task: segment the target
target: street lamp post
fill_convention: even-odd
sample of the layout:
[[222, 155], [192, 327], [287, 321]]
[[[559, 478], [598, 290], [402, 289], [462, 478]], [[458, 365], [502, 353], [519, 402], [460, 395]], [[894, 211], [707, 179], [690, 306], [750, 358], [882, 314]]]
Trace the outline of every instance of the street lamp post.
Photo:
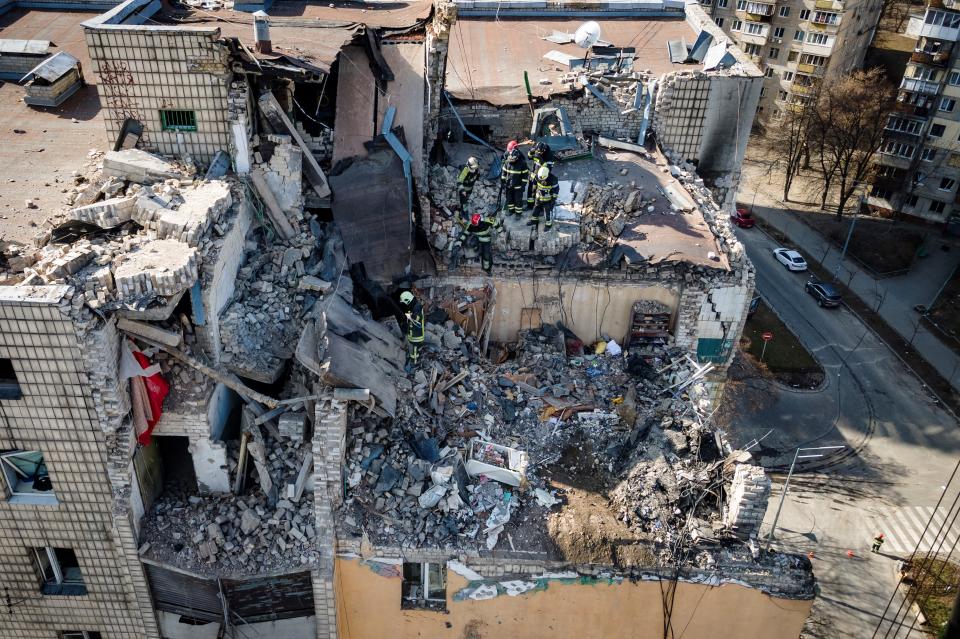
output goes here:
[[815, 451], [839, 450], [846, 447], [842, 446], [810, 447], [799, 447], [797, 448], [786, 479], [781, 495], [777, 511], [767, 538], [768, 545], [773, 540], [778, 521], [795, 467], [795, 465], [798, 459], [815, 458], [820, 458], [826, 455], [823, 453], [805, 454], [801, 455], [801, 451], [805, 453]]

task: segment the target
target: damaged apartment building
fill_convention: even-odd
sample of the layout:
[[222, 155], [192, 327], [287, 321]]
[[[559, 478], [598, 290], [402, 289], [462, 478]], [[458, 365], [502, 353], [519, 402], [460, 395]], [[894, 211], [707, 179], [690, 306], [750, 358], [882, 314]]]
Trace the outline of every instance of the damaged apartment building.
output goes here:
[[[815, 584], [810, 562], [757, 541], [772, 482], [746, 451], [711, 420], [753, 295], [753, 268], [727, 222], [763, 76], [693, 2], [628, 2], [428, 2], [328, 5], [289, 1], [226, 5], [129, 0], [82, 23], [93, 77], [101, 97], [107, 149], [92, 152], [33, 244], [4, 244], [0, 260], [0, 462], [4, 473], [0, 546], [4, 578], [0, 635], [33, 638], [375, 637], [607, 636], [796, 637], [812, 606]], [[560, 190], [553, 227], [536, 229], [508, 218], [494, 236], [492, 274], [482, 271], [473, 247], [461, 245], [456, 173], [470, 155], [483, 170], [465, 210], [497, 216], [499, 156], [510, 139], [552, 147]], [[412, 291], [425, 306], [426, 338], [418, 364], [408, 372], [401, 291]], [[583, 47], [577, 30], [591, 19], [600, 33]]]

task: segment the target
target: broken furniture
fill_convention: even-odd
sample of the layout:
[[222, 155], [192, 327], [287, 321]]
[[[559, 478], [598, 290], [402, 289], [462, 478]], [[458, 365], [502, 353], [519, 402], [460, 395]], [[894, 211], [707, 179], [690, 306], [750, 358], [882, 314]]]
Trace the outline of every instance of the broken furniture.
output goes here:
[[467, 475], [474, 477], [482, 475], [508, 485], [518, 487], [525, 482], [526, 469], [529, 464], [529, 459], [526, 452], [473, 438], [470, 443], [466, 468]]

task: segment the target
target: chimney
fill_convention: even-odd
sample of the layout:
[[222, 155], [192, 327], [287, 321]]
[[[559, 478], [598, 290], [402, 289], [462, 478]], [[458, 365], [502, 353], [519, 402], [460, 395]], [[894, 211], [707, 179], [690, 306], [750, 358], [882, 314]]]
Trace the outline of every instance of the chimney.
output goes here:
[[269, 16], [264, 10], [258, 10], [253, 14], [254, 20], [254, 29], [255, 51], [259, 53], [266, 54], [272, 53], [272, 46], [269, 29]]

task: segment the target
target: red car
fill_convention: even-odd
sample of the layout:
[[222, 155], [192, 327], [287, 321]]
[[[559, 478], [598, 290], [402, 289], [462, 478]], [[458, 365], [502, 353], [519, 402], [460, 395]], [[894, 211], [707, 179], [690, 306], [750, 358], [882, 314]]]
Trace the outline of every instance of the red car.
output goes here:
[[733, 223], [742, 228], [750, 228], [755, 225], [755, 221], [751, 213], [748, 209], [739, 207], [731, 214], [730, 218]]

